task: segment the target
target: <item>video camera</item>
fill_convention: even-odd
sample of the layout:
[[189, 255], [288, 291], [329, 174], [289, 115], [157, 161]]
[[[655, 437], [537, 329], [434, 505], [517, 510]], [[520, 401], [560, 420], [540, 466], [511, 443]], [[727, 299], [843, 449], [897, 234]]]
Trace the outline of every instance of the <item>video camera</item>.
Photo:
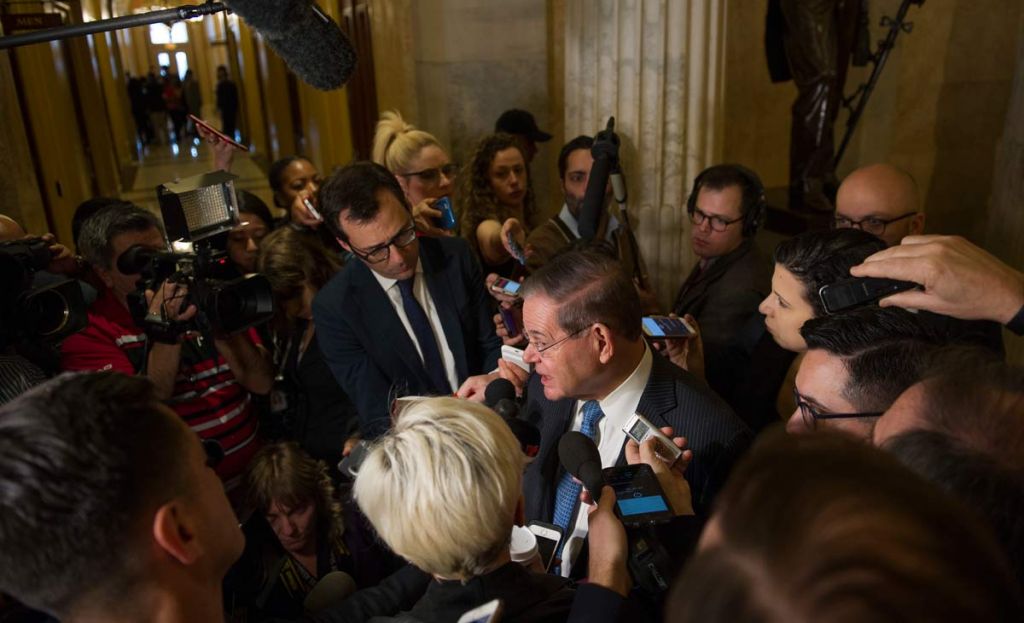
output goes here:
[[38, 272], [47, 269], [52, 259], [48, 243], [39, 237], [0, 243], [0, 291], [3, 295], [0, 299], [0, 348], [5, 348], [22, 340], [34, 341], [39, 340], [55, 343], [84, 328], [87, 323], [86, 307], [79, 283], [72, 279], [60, 279], [47, 285], [37, 285], [35, 277]]
[[[273, 298], [270, 284], [266, 277], [256, 274], [237, 277], [224, 250], [214, 250], [209, 239], [238, 225], [238, 203], [233, 184], [234, 175], [218, 171], [159, 186], [157, 190], [162, 215], [169, 239], [174, 240], [173, 251], [156, 250], [138, 245], [129, 248], [117, 260], [117, 269], [124, 274], [140, 274], [137, 290], [127, 298], [134, 319], [154, 340], [174, 343], [184, 332], [195, 330], [205, 335], [223, 337], [237, 333], [270, 319], [273, 314]], [[192, 320], [185, 322], [173, 321], [160, 314], [150, 314], [145, 295], [146, 289], [155, 291], [166, 281], [187, 286], [189, 295], [180, 303], [182, 308], [190, 304], [196, 305], [198, 314]]]

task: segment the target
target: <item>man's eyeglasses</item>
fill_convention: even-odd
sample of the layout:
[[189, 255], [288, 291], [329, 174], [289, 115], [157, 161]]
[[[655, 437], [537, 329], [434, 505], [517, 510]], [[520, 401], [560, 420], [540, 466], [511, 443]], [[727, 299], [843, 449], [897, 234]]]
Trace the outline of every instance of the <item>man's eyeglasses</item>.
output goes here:
[[731, 220], [726, 220], [719, 216], [709, 215], [698, 208], [694, 208], [689, 214], [690, 222], [696, 226], [702, 226], [706, 220], [710, 222], [711, 230], [718, 232], [723, 232], [732, 224], [736, 223], [744, 219], [741, 217]]
[[533, 346], [536, 351], [541, 357], [545, 357], [545, 353], [565, 342], [577, 336], [590, 328], [593, 325], [588, 325], [557, 340], [549, 344], [544, 344], [532, 341], [527, 337], [527, 346]]
[[834, 219], [834, 228], [856, 228], [871, 234], [878, 236], [884, 234], [887, 225], [914, 216], [918, 212], [910, 212], [891, 219], [883, 219], [875, 217], [869, 217], [859, 221], [855, 221], [847, 217], [836, 215]]
[[876, 418], [882, 416], [883, 412], [843, 413], [821, 413], [812, 405], [805, 400], [794, 385], [793, 390], [795, 402], [801, 413], [802, 418], [807, 430], [816, 430], [817, 420], [840, 419], [867, 418]]
[[420, 178], [425, 184], [435, 184], [440, 183], [441, 175], [450, 180], [454, 179], [458, 175], [459, 165], [453, 163], [449, 163], [439, 167], [424, 169], [419, 171], [404, 173], [400, 173], [401, 176], [406, 178], [415, 176]]
[[416, 238], [415, 224], [411, 222], [409, 225], [401, 230], [388, 241], [369, 250], [361, 250], [351, 245], [352, 252], [357, 256], [369, 263], [378, 263], [387, 261], [390, 256], [390, 252], [392, 245], [400, 248], [404, 248], [413, 242]]

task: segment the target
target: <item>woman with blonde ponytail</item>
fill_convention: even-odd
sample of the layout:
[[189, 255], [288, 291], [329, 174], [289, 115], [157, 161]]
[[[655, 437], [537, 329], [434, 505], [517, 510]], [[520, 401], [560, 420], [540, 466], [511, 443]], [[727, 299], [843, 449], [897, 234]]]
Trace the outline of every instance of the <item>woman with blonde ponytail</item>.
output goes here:
[[386, 111], [377, 123], [372, 150], [372, 161], [382, 165], [395, 175], [411, 206], [416, 228], [421, 234], [431, 236], [445, 236], [453, 233], [437, 226], [442, 213], [433, 207], [436, 200], [451, 195], [458, 166], [452, 163], [446, 152], [434, 136], [407, 123], [397, 111]]

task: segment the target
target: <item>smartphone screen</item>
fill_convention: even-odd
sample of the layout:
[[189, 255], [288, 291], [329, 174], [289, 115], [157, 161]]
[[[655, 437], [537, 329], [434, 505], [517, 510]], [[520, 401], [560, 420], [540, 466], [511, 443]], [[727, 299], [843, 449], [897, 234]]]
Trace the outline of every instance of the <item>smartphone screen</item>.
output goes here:
[[492, 285], [492, 289], [511, 296], [518, 296], [521, 285], [519, 282], [514, 281], [504, 278], [498, 278]]
[[634, 525], [663, 522], [672, 519], [672, 513], [654, 473], [647, 464], [632, 465], [607, 468], [604, 471], [606, 482], [615, 490], [618, 510], [624, 524]]
[[665, 316], [647, 316], [642, 318], [642, 327], [645, 335], [654, 338], [677, 337], [686, 337], [692, 335], [693, 333], [682, 319]]

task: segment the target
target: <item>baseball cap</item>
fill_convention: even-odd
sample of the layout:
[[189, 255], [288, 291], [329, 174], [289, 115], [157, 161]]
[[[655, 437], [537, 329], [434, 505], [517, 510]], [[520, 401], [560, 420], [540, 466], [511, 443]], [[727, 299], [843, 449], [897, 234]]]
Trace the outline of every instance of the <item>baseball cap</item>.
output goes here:
[[551, 139], [552, 135], [539, 129], [533, 115], [528, 111], [517, 109], [511, 109], [502, 113], [495, 124], [495, 131], [518, 135], [523, 135], [536, 142], [545, 142]]

